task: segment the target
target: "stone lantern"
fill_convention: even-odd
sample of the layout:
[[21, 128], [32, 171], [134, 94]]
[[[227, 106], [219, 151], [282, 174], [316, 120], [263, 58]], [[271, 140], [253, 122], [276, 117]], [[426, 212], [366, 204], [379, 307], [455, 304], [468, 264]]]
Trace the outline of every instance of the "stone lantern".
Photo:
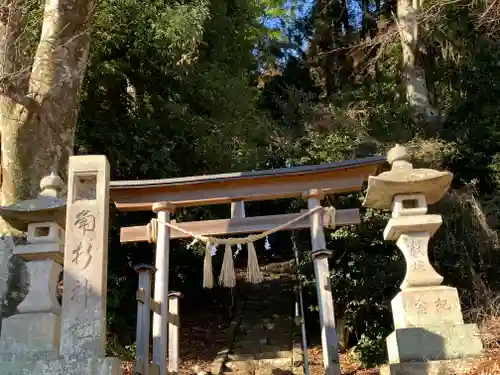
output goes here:
[[5, 207], [0, 207], [0, 216], [14, 228], [27, 234], [27, 244], [15, 247], [12, 254], [20, 256], [25, 260], [29, 277], [29, 287], [27, 295], [17, 308], [18, 313], [2, 321], [2, 329], [0, 339], [0, 352], [9, 354], [15, 358], [28, 356], [43, 357], [50, 357], [57, 356], [60, 338], [60, 315], [61, 307], [57, 299], [57, 285], [59, 276], [62, 270], [64, 247], [64, 234], [66, 202], [60, 198], [60, 193], [64, 187], [62, 179], [53, 174], [42, 179], [40, 184], [41, 192], [36, 199], [21, 201]]
[[428, 242], [443, 222], [441, 215], [427, 214], [428, 205], [440, 201], [448, 190], [453, 177], [451, 173], [429, 169], [414, 169], [405, 147], [397, 145], [388, 152], [388, 161], [392, 166], [391, 170], [374, 177], [369, 177], [367, 194], [363, 206], [392, 211], [392, 216], [383, 233], [385, 240], [396, 241], [396, 245], [402, 251], [406, 261], [406, 274], [400, 287], [401, 291], [395, 296], [391, 303], [395, 329], [387, 338], [387, 345], [390, 364], [380, 373], [391, 374], [409, 373], [414, 374], [454, 373], [467, 364], [467, 358], [481, 355], [483, 348], [476, 324], [464, 324], [458, 294], [456, 288], [441, 285], [443, 277], [437, 273], [429, 262], [428, 253]]

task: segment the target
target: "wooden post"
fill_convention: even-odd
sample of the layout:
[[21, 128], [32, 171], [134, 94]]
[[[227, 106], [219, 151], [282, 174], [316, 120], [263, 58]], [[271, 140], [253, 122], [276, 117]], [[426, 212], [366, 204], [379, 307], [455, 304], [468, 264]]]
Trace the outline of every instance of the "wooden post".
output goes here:
[[231, 203], [231, 218], [245, 218], [245, 211], [244, 202], [243, 200], [239, 200]]
[[169, 300], [169, 305], [168, 346], [168, 370], [170, 375], [177, 375], [179, 371], [180, 366], [179, 362], [180, 342], [180, 315], [179, 300], [183, 295], [179, 292], [172, 292], [168, 294]]
[[244, 218], [246, 217], [245, 210], [244, 201], [242, 200], [236, 200], [238, 201], [231, 202], [231, 217], [232, 219], [237, 218]]
[[[322, 211], [317, 211], [310, 216], [310, 230], [312, 249], [312, 253], [317, 292], [321, 330], [321, 334], [324, 368], [324, 375], [341, 375], [338, 351], [338, 345], [335, 327], [335, 319], [329, 274], [329, 269], [328, 260], [329, 252], [326, 248], [326, 244], [323, 229], [323, 216]], [[320, 201], [323, 197], [323, 193], [318, 190], [312, 190], [304, 193], [304, 197], [307, 198], [308, 208], [313, 209], [320, 206]]]
[[167, 202], [160, 202], [153, 205], [153, 210], [157, 215], [159, 221], [158, 225], [156, 247], [155, 265], [156, 269], [154, 291], [154, 300], [161, 305], [159, 313], [155, 311], [153, 315], [153, 351], [152, 358], [153, 364], [159, 366], [159, 375], [167, 375], [166, 357], [168, 341], [168, 293], [169, 271], [170, 230], [171, 229], [160, 222], [168, 223], [170, 219], [170, 213], [174, 211], [174, 207]]
[[148, 375], [149, 361], [149, 340], [150, 334], [151, 302], [151, 275], [155, 270], [153, 266], [144, 264], [140, 264], [135, 267], [134, 268], [139, 275], [137, 295], [136, 298], [138, 302], [136, 337], [136, 361], [134, 371], [143, 375]]
[[[231, 219], [238, 218], [245, 218], [246, 216], [244, 202], [243, 200], [239, 200], [231, 202]], [[242, 245], [239, 246], [242, 247]]]

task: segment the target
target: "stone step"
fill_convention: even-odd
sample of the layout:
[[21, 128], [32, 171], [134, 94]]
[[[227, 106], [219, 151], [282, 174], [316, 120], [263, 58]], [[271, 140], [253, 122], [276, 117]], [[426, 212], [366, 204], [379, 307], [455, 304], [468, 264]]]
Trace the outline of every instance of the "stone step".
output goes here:
[[293, 366], [291, 354], [290, 352], [290, 356], [285, 357], [281, 358], [267, 358], [259, 359], [258, 362], [258, 368], [260, 371], [268, 369], [270, 369], [291, 370]]
[[272, 349], [272, 351], [270, 351], [262, 352], [256, 355], [256, 358], [260, 360], [270, 360], [268, 361], [277, 360], [288, 360], [292, 361], [293, 357], [293, 355], [291, 351], [287, 350], [276, 350]]
[[232, 360], [226, 363], [226, 367], [232, 371], [230, 372], [250, 372], [254, 371], [275, 370], [291, 371], [293, 367], [291, 352], [290, 356], [279, 358], [246, 359], [242, 360]]
[[302, 349], [301, 344], [298, 342], [294, 342], [292, 352], [292, 363], [294, 367], [298, 367], [303, 365], [304, 363], [304, 353]]
[[269, 353], [277, 353], [276, 357], [281, 357], [285, 354], [289, 352], [291, 352], [292, 347], [293, 347], [291, 343], [290, 344], [274, 345], [261, 345], [259, 349], [259, 352], [268, 354]]
[[265, 280], [262, 284], [252, 285], [245, 289], [245, 293], [248, 297], [231, 351], [227, 358], [225, 374], [238, 375], [260, 375], [295, 374], [298, 368], [294, 364], [300, 364], [300, 359], [294, 358], [293, 347], [294, 333], [298, 330], [294, 323], [295, 299], [295, 280], [274, 275]]
[[256, 360], [256, 357], [261, 353], [250, 353], [252, 352], [246, 353], [235, 352], [228, 355], [228, 361], [232, 362], [245, 361], [252, 361]]
[[234, 344], [234, 349], [239, 351], [240, 348], [251, 350], [251, 348], [255, 347], [259, 347], [262, 345], [267, 345], [268, 343], [268, 338], [264, 336], [264, 337], [257, 336], [257, 337], [250, 338], [246, 337], [244, 339], [236, 341]]
[[291, 338], [287, 339], [288, 338], [270, 337], [267, 341], [267, 345], [276, 348], [286, 348], [286, 350], [291, 349], [292, 345], [292, 341]]
[[295, 367], [290, 370], [284, 370], [278, 369], [278, 373], [275, 369], [261, 369], [249, 371], [234, 371], [230, 370], [221, 374], [226, 375], [275, 375], [279, 374], [294, 375], [304, 375], [304, 372], [302, 367]]
[[276, 350], [273, 348], [268, 348], [269, 351], [265, 351], [258, 353], [239, 353], [235, 352], [228, 355], [228, 360], [232, 362], [245, 361], [267, 360], [292, 359], [294, 354], [289, 350]]
[[258, 360], [252, 360], [246, 359], [248, 360], [233, 360], [226, 363], [226, 367], [230, 369], [232, 373], [233, 372], [249, 372], [253, 371], [258, 370]]

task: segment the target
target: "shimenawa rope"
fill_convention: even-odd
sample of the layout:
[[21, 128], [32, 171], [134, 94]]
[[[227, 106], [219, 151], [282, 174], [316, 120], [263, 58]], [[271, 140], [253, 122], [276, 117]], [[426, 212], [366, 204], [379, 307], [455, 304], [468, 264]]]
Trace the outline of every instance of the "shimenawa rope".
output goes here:
[[183, 229], [175, 224], [169, 223], [153, 218], [147, 226], [148, 241], [157, 243], [158, 224], [162, 224], [187, 235], [194, 239], [188, 246], [188, 248], [192, 246], [199, 241], [206, 243], [204, 262], [204, 272], [203, 287], [208, 288], [213, 288], [213, 280], [211, 255], [211, 250], [212, 246], [225, 245], [225, 251], [221, 273], [219, 279], [219, 284], [227, 287], [231, 287], [235, 286], [235, 280], [234, 267], [231, 246], [240, 244], [241, 245], [246, 244], [248, 253], [247, 276], [247, 281], [253, 283], [258, 283], [262, 281], [262, 277], [253, 243], [285, 228], [307, 217], [320, 210], [324, 210], [328, 215], [330, 228], [335, 228], [335, 216], [336, 212], [334, 207], [326, 207], [318, 206], [281, 225], [259, 234], [252, 234], [245, 237], [233, 238], [235, 237], [223, 238], [219, 238], [197, 234]]

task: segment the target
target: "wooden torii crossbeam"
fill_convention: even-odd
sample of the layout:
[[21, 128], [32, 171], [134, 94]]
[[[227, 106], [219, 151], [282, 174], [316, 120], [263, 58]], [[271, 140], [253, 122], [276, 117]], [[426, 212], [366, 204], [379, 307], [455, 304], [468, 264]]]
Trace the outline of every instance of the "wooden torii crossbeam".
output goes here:
[[[320, 321], [322, 336], [323, 358], [326, 375], [340, 375], [340, 369], [327, 255], [323, 227], [330, 224], [330, 216], [320, 209], [320, 202], [324, 194], [342, 194], [360, 191], [362, 184], [369, 176], [378, 174], [385, 161], [385, 157], [372, 157], [335, 163], [260, 171], [152, 180], [126, 181], [114, 181], [110, 183], [111, 199], [120, 211], [155, 211], [159, 223], [171, 223], [183, 231], [172, 229], [166, 225], [159, 225], [156, 240], [155, 279], [154, 300], [161, 307], [153, 314], [153, 364], [159, 368], [160, 375], [167, 375], [166, 362], [168, 315], [168, 276], [170, 239], [189, 237], [184, 231], [204, 236], [229, 235], [267, 231], [289, 222], [301, 214], [295, 214], [245, 217], [244, 201], [262, 201], [283, 198], [303, 197], [307, 199], [309, 210], [315, 210], [308, 217], [294, 223], [285, 229], [310, 228], [316, 284], [320, 309]], [[226, 219], [178, 223], [169, 219], [175, 208], [219, 204], [230, 202], [232, 218]], [[121, 228], [121, 242], [150, 241], [150, 236], [146, 225]], [[335, 210], [335, 225], [340, 226], [360, 223], [358, 209]], [[177, 350], [169, 349], [169, 357]], [[177, 358], [170, 358], [169, 363], [174, 363]], [[177, 369], [171, 368], [171, 372], [175, 373]]]
[[[234, 235], [239, 234], [263, 232], [284, 224], [298, 217], [300, 214], [284, 214], [280, 215], [271, 215], [240, 218], [210, 220], [179, 223], [174, 220], [171, 223], [189, 232], [195, 233], [207, 236]], [[141, 226], [123, 227], [120, 232], [120, 241], [123, 243], [150, 241], [146, 224]], [[355, 225], [360, 223], [359, 213], [359, 209], [345, 209], [336, 211], [335, 220], [335, 226]], [[287, 227], [287, 229], [305, 229], [310, 227], [309, 220], [306, 218]], [[185, 233], [171, 228], [170, 239], [178, 239], [191, 238]], [[327, 227], [331, 225], [329, 215], [324, 214], [323, 219], [324, 226]], [[308, 211], [302, 210], [301, 213]]]

